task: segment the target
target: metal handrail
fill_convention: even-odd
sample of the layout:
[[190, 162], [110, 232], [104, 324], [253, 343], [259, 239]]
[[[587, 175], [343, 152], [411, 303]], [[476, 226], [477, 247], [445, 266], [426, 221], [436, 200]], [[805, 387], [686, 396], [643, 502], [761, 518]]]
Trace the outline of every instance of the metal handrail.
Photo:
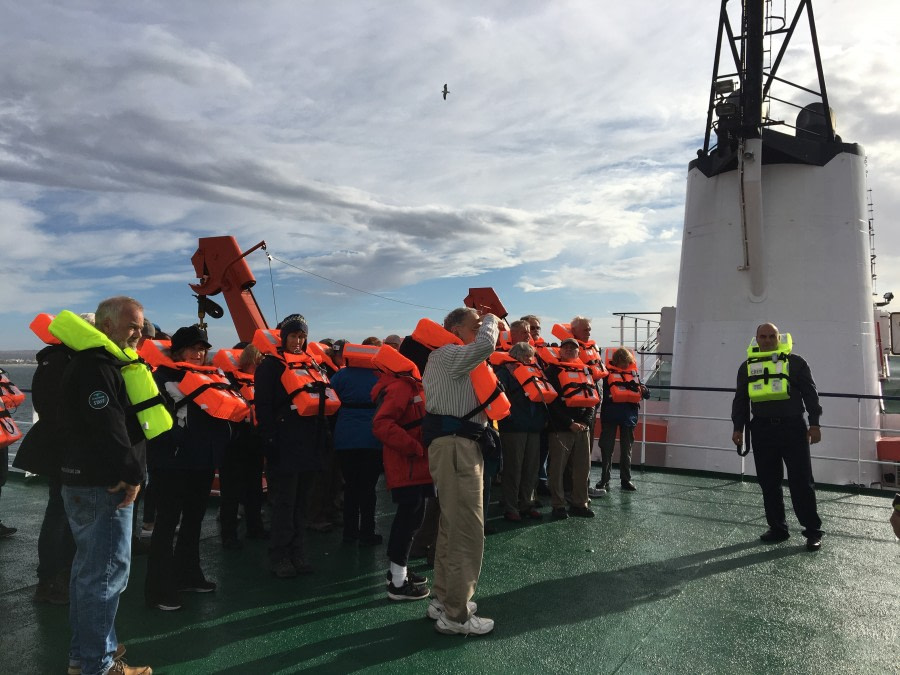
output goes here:
[[[900, 401], [900, 396], [860, 394], [848, 394], [836, 392], [817, 392], [820, 397], [856, 400], [858, 424], [854, 426], [820, 424], [821, 428], [850, 431], [857, 430], [857, 458], [833, 457], [822, 455], [810, 454], [811, 459], [839, 462], [856, 463], [858, 468], [857, 475], [857, 485], [861, 485], [863, 464], [879, 466], [897, 466], [898, 462], [889, 460], [867, 459], [862, 458], [862, 432], [877, 432], [883, 435], [900, 435], [900, 429], [891, 429], [880, 427], [869, 427], [861, 425], [863, 400], [895, 401]], [[647, 418], [706, 420], [716, 422], [732, 422], [731, 418], [694, 415], [679, 415], [666, 412], [660, 413], [651, 413], [641, 408], [639, 415], [642, 431], [640, 464], [645, 464], [647, 445], [662, 445], [675, 448], [690, 448], [723, 452], [735, 452], [733, 447], [707, 446], [647, 440]], [[734, 388], [667, 385], [658, 385], [654, 388], [669, 390], [700, 391], [715, 393], [736, 393]], [[746, 457], [741, 456], [740, 476], [744, 476]]]

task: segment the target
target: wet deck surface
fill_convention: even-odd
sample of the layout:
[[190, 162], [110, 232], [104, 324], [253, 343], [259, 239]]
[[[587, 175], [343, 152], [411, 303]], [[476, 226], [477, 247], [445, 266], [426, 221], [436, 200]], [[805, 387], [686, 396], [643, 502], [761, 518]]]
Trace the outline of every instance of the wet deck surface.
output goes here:
[[[310, 559], [317, 568], [315, 575], [280, 581], [267, 572], [265, 542], [246, 542], [242, 551], [223, 551], [219, 545], [214, 509], [207, 514], [201, 551], [207, 576], [220, 584], [215, 594], [185, 594], [181, 612], [162, 612], [144, 607], [142, 588], [147, 558], [135, 557], [130, 586], [123, 595], [116, 627], [132, 664], [152, 664], [155, 673], [375, 673], [900, 673], [900, 546], [887, 523], [891, 500], [885, 495], [819, 491], [819, 501], [826, 534], [821, 552], [808, 553], [795, 520], [793, 537], [777, 546], [761, 544], [757, 537], [765, 529], [758, 486], [751, 481], [647, 471], [636, 475], [637, 493], [613, 492], [593, 503], [598, 518], [513, 524], [503, 521], [495, 504], [490, 515], [499, 532], [487, 538], [484, 567], [476, 597], [480, 614], [496, 619], [495, 632], [479, 638], [438, 635], [424, 616], [425, 602], [390, 602], [384, 593], [385, 548], [342, 544], [339, 528], [328, 534], [309, 533]], [[0, 544], [0, 673], [65, 673], [68, 635], [67, 608], [33, 604], [37, 539], [47, 492], [44, 483], [14, 477], [3, 490], [0, 517], [20, 532]], [[386, 492], [379, 492], [380, 529], [387, 534], [393, 512]], [[422, 560], [414, 560], [411, 569], [430, 575]]]

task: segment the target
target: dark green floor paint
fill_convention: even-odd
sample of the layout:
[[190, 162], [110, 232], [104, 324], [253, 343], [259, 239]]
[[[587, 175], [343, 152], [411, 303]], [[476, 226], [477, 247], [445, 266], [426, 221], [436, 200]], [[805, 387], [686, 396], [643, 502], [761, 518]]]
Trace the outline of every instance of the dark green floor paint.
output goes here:
[[[127, 644], [129, 663], [152, 665], [155, 673], [812, 673], [900, 673], [900, 547], [887, 522], [891, 500], [883, 495], [819, 491], [819, 502], [826, 535], [821, 552], [808, 553], [795, 521], [792, 538], [773, 547], [757, 541], [764, 527], [759, 489], [753, 481], [650, 471], [637, 474], [638, 493], [623, 493], [615, 486], [609, 496], [593, 501], [598, 518], [511, 524], [491, 513], [499, 532], [487, 538], [484, 566], [476, 597], [480, 614], [496, 619], [495, 633], [479, 638], [438, 635], [424, 616], [425, 602], [390, 603], [384, 592], [384, 546], [365, 549], [341, 543], [340, 532], [307, 535], [317, 574], [292, 580], [277, 580], [267, 572], [264, 542], [246, 542], [242, 552], [222, 551], [218, 542], [214, 509], [207, 514], [202, 549], [206, 574], [220, 584], [213, 595], [185, 594], [182, 611], [165, 613], [143, 607], [142, 586], [147, 558], [135, 557], [130, 588], [123, 594], [117, 624], [119, 639]], [[67, 609], [32, 603], [37, 539], [46, 493], [45, 484], [15, 478], [3, 489], [0, 518], [20, 531], [0, 544], [0, 673], [65, 673], [68, 636]], [[380, 527], [387, 535], [392, 513], [386, 492], [379, 492]], [[418, 559], [412, 569], [431, 574]]]

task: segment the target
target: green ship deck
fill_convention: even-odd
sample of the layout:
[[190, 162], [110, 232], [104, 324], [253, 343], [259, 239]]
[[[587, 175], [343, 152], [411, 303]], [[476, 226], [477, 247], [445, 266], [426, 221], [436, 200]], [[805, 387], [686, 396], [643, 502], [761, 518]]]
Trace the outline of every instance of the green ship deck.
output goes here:
[[[764, 527], [759, 489], [752, 479], [645, 471], [636, 474], [638, 493], [613, 492], [593, 503], [598, 518], [512, 524], [490, 514], [499, 532], [488, 537], [478, 594], [479, 613], [496, 619], [496, 630], [486, 637], [439, 636], [424, 616], [425, 602], [389, 602], [384, 591], [385, 547], [363, 548], [342, 543], [339, 529], [327, 534], [309, 533], [310, 555], [316, 574], [291, 580], [276, 580], [266, 569], [265, 542], [247, 541], [242, 551], [223, 551], [219, 545], [214, 509], [207, 514], [202, 545], [205, 571], [220, 587], [211, 595], [186, 594], [181, 612], [162, 612], [144, 607], [142, 589], [146, 557], [135, 557], [130, 585], [122, 597], [116, 628], [131, 664], [152, 664], [155, 673], [820, 673], [900, 673], [900, 547], [887, 522], [891, 503], [883, 494], [819, 491], [819, 501], [826, 534], [821, 552], [808, 553], [792, 519], [793, 537], [773, 547], [757, 540]], [[67, 608], [33, 604], [37, 540], [47, 489], [42, 482], [17, 476], [3, 489], [0, 516], [20, 532], [0, 542], [0, 673], [65, 673], [68, 638]], [[379, 492], [380, 528], [387, 533], [393, 511], [385, 492]], [[415, 560], [411, 568], [430, 575], [423, 561]]]

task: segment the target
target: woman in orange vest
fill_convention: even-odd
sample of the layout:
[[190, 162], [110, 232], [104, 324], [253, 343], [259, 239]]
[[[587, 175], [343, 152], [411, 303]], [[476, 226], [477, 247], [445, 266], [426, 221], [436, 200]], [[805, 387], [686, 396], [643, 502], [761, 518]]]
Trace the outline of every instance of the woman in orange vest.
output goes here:
[[602, 476], [595, 488], [608, 490], [616, 436], [618, 429], [620, 448], [620, 477], [622, 490], [635, 491], [636, 487], [631, 479], [631, 454], [634, 438], [634, 429], [637, 425], [640, 399], [650, 397], [647, 388], [638, 381], [634, 356], [628, 348], [620, 347], [612, 352], [607, 364], [610, 374], [604, 381], [604, 393], [600, 414], [602, 427], [599, 442], [602, 455]]
[[280, 330], [280, 346], [277, 354], [267, 354], [255, 371], [255, 410], [267, 463], [267, 477], [272, 515], [269, 553], [272, 573], [278, 578], [289, 578], [314, 571], [306, 558], [304, 537], [309, 493], [316, 476], [323, 468], [322, 458], [326, 443], [330, 443], [329, 423], [324, 415], [300, 415], [292, 405], [292, 400], [282, 381], [287, 358], [310, 358], [307, 349], [308, 323], [299, 315], [291, 315], [282, 322]]
[[145, 584], [145, 600], [148, 606], [165, 611], [181, 609], [178, 591], [206, 593], [216, 590], [216, 583], [207, 580], [200, 565], [199, 546], [202, 521], [207, 509], [217, 457], [232, 436], [231, 422], [206, 413], [197, 403], [180, 391], [179, 385], [189, 372], [185, 366], [204, 366], [210, 346], [204, 330], [194, 325], [180, 328], [173, 335], [170, 348], [171, 360], [159, 365], [154, 372], [154, 378], [175, 422], [171, 430], [151, 440], [148, 446], [148, 464], [156, 502], [156, 519], [151, 539]]

